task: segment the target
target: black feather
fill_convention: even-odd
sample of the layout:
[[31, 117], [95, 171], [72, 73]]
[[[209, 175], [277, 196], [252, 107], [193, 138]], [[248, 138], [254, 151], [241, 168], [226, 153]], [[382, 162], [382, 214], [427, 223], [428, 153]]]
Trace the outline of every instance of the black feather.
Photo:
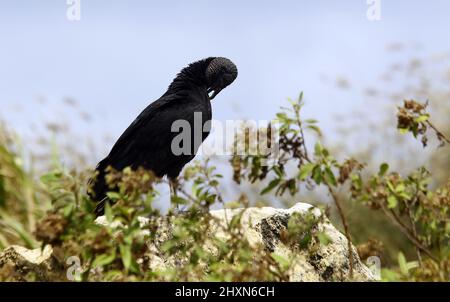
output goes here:
[[[97, 202], [96, 214], [101, 216], [104, 212], [104, 206], [107, 201], [106, 193], [110, 191], [105, 180], [105, 169], [110, 166], [117, 170], [121, 170], [128, 166], [134, 169], [141, 167], [152, 171], [156, 176], [161, 177], [166, 175], [170, 178], [176, 178], [187, 163], [193, 159], [199, 146], [192, 145], [192, 150], [190, 154], [174, 155], [171, 149], [172, 140], [179, 134], [171, 131], [172, 123], [177, 120], [186, 120], [190, 123], [193, 139], [194, 123], [194, 112], [200, 112], [203, 124], [212, 119], [210, 100], [207, 89], [218, 85], [223, 87], [217, 87], [222, 89], [232, 83], [223, 80], [223, 70], [231, 70], [234, 76], [233, 81], [237, 74], [237, 70], [234, 64], [227, 59], [211, 57], [191, 64], [180, 72], [170, 85], [166, 93], [157, 100], [149, 105], [132, 123], [119, 138], [106, 158], [99, 162], [96, 168], [96, 176], [90, 180], [90, 187], [89, 194], [92, 199]], [[213, 64], [225, 66], [220, 70], [220, 74], [216, 72], [217, 68], [209, 68], [217, 73], [208, 74], [208, 65]], [[202, 141], [208, 136], [209, 131], [202, 133]]]

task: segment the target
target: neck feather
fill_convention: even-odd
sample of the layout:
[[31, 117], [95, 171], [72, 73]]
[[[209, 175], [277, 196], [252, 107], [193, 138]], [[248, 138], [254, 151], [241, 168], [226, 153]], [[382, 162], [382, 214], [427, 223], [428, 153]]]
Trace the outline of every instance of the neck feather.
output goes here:
[[169, 90], [176, 90], [185, 88], [190, 85], [194, 84], [195, 85], [203, 85], [207, 86], [208, 84], [206, 78], [205, 71], [209, 64], [214, 58], [210, 57], [190, 64], [179, 72], [175, 79], [173, 80], [168, 89]]

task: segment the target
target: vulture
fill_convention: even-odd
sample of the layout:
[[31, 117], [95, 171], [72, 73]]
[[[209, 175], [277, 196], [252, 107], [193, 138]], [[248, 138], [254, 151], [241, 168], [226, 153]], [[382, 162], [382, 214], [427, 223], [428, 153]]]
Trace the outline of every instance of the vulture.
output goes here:
[[[105, 204], [109, 202], [106, 193], [115, 189], [109, 187], [105, 180], [106, 170], [109, 166], [120, 171], [127, 167], [135, 170], [140, 167], [151, 171], [158, 177], [167, 176], [172, 186], [176, 183], [176, 179], [185, 165], [193, 159], [201, 144], [209, 134], [212, 115], [211, 102], [221, 91], [235, 80], [238, 73], [236, 65], [229, 59], [222, 57], [210, 57], [190, 64], [179, 72], [163, 95], [144, 109], [118, 139], [107, 156], [97, 164], [95, 175], [89, 181], [89, 188], [88, 193], [91, 199], [97, 203], [95, 211], [96, 215], [103, 215]], [[191, 135], [185, 136], [189, 141], [184, 140], [179, 144], [183, 151], [189, 150], [189, 152], [180, 152], [179, 148], [175, 148], [174, 140], [180, 133], [178, 125], [179, 120], [189, 124]], [[201, 121], [201, 132], [195, 129], [194, 124]], [[175, 188], [171, 188], [173, 193]]]

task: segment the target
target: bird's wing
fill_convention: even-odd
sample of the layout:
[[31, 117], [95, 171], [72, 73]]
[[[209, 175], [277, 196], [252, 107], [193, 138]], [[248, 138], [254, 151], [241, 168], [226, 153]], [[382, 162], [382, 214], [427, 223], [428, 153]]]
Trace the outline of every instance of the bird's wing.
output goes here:
[[109, 155], [99, 164], [98, 168], [103, 169], [110, 165], [117, 169], [122, 169], [127, 166], [135, 166], [141, 164], [140, 159], [156, 153], [163, 148], [167, 148], [171, 144], [172, 140], [176, 133], [171, 132], [171, 128], [173, 121], [181, 119], [191, 121], [193, 112], [203, 110], [202, 105], [197, 102], [192, 102], [187, 94], [170, 94], [164, 96], [157, 101], [148, 106], [133, 122], [120, 137], [113, 147]]
[[121, 148], [122, 149], [124, 144], [129, 144], [130, 140], [136, 133], [140, 129], [154, 117], [157, 115], [158, 111], [162, 110], [166, 106], [170, 104], [170, 102], [186, 97], [185, 95], [175, 94], [165, 95], [145, 108], [135, 119], [118, 139], [112, 148], [110, 154], [111, 155], [118, 152]]

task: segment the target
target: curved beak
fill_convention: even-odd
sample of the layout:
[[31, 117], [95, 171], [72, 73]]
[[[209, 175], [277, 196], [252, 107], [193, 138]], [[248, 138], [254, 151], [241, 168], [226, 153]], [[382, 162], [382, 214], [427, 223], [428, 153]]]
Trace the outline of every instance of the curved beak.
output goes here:
[[[221, 88], [210, 88], [207, 90], [209, 97], [210, 101], [214, 99], [220, 92], [223, 89]], [[209, 93], [213, 92], [212, 93], [212, 94]]]

